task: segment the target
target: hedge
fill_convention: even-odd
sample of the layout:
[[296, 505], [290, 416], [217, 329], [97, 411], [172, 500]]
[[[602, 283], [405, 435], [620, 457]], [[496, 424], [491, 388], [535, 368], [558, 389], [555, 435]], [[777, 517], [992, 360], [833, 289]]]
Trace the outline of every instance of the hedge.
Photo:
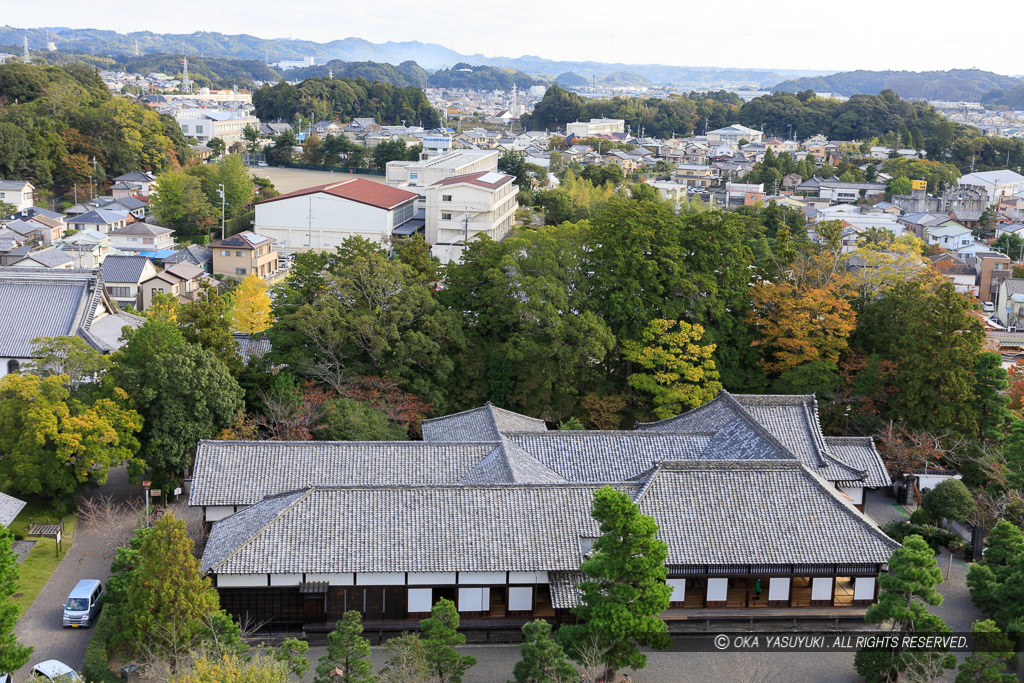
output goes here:
[[108, 644], [111, 634], [108, 620], [104, 618], [102, 611], [94, 625], [90, 640], [85, 654], [84, 674], [85, 680], [89, 683], [121, 683], [121, 678], [108, 668]]

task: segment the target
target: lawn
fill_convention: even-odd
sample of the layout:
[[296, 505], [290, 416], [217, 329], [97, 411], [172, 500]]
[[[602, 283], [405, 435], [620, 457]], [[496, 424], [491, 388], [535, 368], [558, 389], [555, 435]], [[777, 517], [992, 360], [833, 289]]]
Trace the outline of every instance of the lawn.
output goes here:
[[[30, 607], [60, 562], [71, 547], [77, 524], [77, 516], [72, 512], [64, 517], [64, 529], [61, 546], [62, 550], [58, 557], [55, 551], [55, 540], [51, 538], [40, 538], [28, 537], [27, 540], [36, 540], [36, 544], [20, 567], [21, 571], [20, 586], [13, 600], [22, 615]], [[10, 526], [10, 530], [23, 535], [32, 523], [56, 523], [58, 518], [54, 510], [45, 503], [32, 501], [26, 506]]]

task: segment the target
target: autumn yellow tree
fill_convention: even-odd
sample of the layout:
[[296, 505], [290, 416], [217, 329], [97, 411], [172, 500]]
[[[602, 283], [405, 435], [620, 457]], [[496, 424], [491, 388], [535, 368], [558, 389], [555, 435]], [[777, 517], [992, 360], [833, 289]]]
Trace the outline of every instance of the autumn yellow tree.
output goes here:
[[848, 345], [848, 339], [856, 324], [856, 314], [842, 294], [843, 283], [840, 278], [815, 286], [799, 287], [789, 282], [761, 282], [753, 288], [753, 306], [748, 318], [759, 336], [752, 344], [762, 350], [761, 366], [768, 374], [780, 375], [808, 362], [821, 360], [836, 363]]
[[639, 340], [624, 341], [622, 345], [624, 357], [642, 369], [629, 376], [629, 385], [652, 396], [654, 414], [660, 419], [666, 419], [711, 400], [723, 388], [712, 355], [715, 349], [714, 344], [700, 345], [704, 331], [703, 327], [676, 320], [653, 319], [644, 329]]
[[236, 331], [251, 334], [261, 333], [268, 329], [272, 321], [271, 308], [271, 301], [267, 291], [267, 284], [261, 277], [252, 274], [243, 279], [233, 294], [233, 304], [231, 313], [233, 326]]
[[150, 308], [147, 312], [147, 316], [158, 318], [172, 322], [176, 322], [178, 314], [179, 302], [175, 295], [166, 293], [158, 293], [153, 296]]
[[923, 255], [925, 244], [910, 234], [883, 240], [862, 238], [858, 243], [857, 248], [844, 259], [852, 274], [852, 288], [857, 291], [862, 305], [874, 300], [898, 284], [911, 281], [934, 282], [942, 281], [937, 272]]

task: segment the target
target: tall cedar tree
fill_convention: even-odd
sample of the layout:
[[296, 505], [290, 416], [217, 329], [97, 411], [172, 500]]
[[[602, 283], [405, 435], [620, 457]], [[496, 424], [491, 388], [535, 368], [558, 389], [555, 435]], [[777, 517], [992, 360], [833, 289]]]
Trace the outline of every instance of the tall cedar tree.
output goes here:
[[[878, 602], [867, 609], [865, 620], [872, 625], [892, 621], [891, 631], [894, 635], [917, 634], [945, 635], [952, 632], [940, 618], [929, 613], [927, 607], [942, 605], [943, 597], [935, 588], [942, 580], [941, 571], [937, 565], [934, 552], [920, 536], [912, 535], [904, 539], [904, 545], [894, 551], [889, 562], [889, 572], [878, 577], [880, 590]], [[895, 680], [901, 673], [926, 668], [934, 664], [950, 669], [956, 665], [955, 656], [937, 651], [904, 651], [901, 647], [877, 649], [860, 649], [855, 656], [855, 670], [869, 681]]]
[[423, 619], [420, 623], [426, 660], [437, 683], [460, 683], [467, 670], [477, 663], [476, 657], [459, 653], [454, 647], [465, 644], [466, 636], [458, 632], [460, 620], [458, 612], [453, 602], [442, 598], [433, 607], [429, 618]]
[[193, 554], [193, 543], [187, 532], [185, 523], [168, 513], [159, 519], [141, 543], [135, 569], [131, 574], [125, 593], [125, 602], [120, 614], [120, 628], [132, 634], [131, 648], [137, 653], [154, 653], [177, 671], [194, 647], [201, 641], [210, 617], [219, 610], [219, 598], [209, 579], [201, 574], [199, 562]]
[[652, 518], [643, 514], [627, 494], [606, 486], [595, 492], [591, 516], [599, 523], [601, 535], [595, 543], [593, 553], [584, 560], [580, 569], [587, 579], [580, 584], [580, 604], [572, 610], [584, 623], [561, 628], [559, 638], [576, 659], [586, 650], [595, 649], [604, 653], [605, 680], [613, 680], [615, 672], [626, 667], [640, 669], [646, 666], [647, 657], [638, 649], [642, 646], [664, 649], [670, 642], [665, 622], [658, 617], [668, 606], [672, 588], [666, 586], [668, 545], [655, 537], [659, 527]]
[[339, 668], [343, 673], [342, 680], [354, 683], [373, 683], [379, 679], [373, 672], [372, 664], [369, 659], [370, 655], [370, 642], [362, 637], [361, 613], [347, 610], [332, 632], [328, 634], [326, 652], [319, 660], [317, 665], [315, 683], [334, 683], [337, 679], [331, 672]]
[[14, 672], [29, 662], [33, 648], [24, 646], [19, 643], [13, 629], [19, 617], [19, 609], [11, 600], [11, 596], [18, 590], [20, 576], [20, 568], [15, 554], [12, 549], [13, 536], [9, 530], [0, 528], [0, 671]]
[[513, 671], [515, 683], [577, 683], [581, 676], [568, 660], [563, 648], [551, 634], [551, 625], [546, 621], [538, 619], [525, 624], [522, 628], [524, 639], [521, 649], [521, 660], [515, 664]]
[[1002, 368], [1002, 358], [1000, 354], [992, 352], [978, 353], [975, 359], [975, 403], [977, 414], [977, 437], [983, 445], [989, 439], [1000, 441], [1004, 438], [1012, 416], [1007, 406], [1011, 399], [1005, 393], [1009, 386], [1009, 377], [1007, 371]]

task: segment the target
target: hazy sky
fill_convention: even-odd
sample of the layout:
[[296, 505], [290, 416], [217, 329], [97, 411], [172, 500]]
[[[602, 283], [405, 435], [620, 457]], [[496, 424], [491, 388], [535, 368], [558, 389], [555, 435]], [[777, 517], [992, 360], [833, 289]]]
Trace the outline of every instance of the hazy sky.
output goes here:
[[1011, 75], [1024, 74], [1024, 52], [1015, 33], [1024, 22], [1024, 0], [995, 0], [974, 8], [951, 0], [908, 2], [897, 0], [798, 0], [776, 4], [746, 0], [727, 2], [614, 2], [598, 0], [587, 2], [425, 2], [421, 0], [391, 0], [387, 2], [332, 2], [305, 0], [249, 0], [245, 2], [153, 1], [133, 4], [108, 0], [46, 0], [23, 2], [6, 2], [2, 21], [13, 27], [60, 26], [184, 33], [198, 30], [250, 34], [265, 38], [302, 38], [320, 42], [358, 36], [374, 42], [414, 40], [438, 43], [463, 53], [516, 57], [527, 54], [556, 59], [683, 65], [834, 70], [979, 68]]

